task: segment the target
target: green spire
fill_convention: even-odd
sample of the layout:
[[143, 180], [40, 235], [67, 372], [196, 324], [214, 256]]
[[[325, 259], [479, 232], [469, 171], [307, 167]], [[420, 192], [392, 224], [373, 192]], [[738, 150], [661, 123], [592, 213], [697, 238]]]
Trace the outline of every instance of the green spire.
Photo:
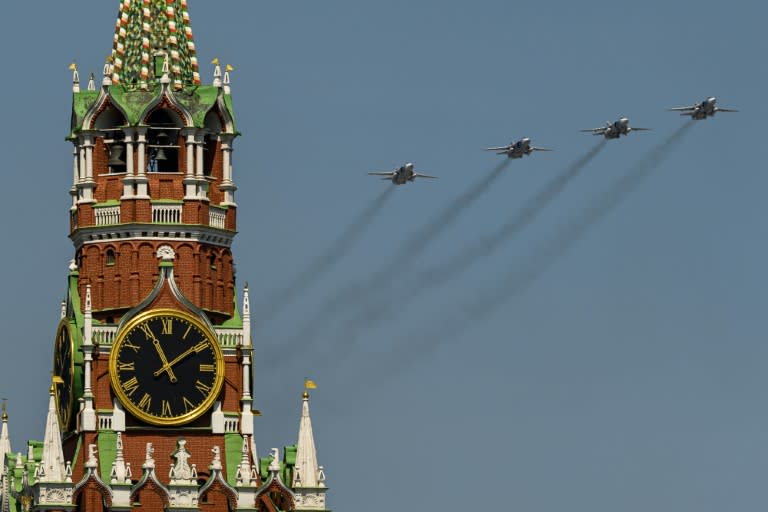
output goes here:
[[142, 85], [159, 80], [163, 74], [164, 61], [168, 60], [168, 76], [174, 88], [179, 89], [188, 85], [200, 85], [196, 53], [187, 6], [187, 0], [122, 0], [120, 4], [111, 57], [112, 65], [112, 80], [114, 84]]

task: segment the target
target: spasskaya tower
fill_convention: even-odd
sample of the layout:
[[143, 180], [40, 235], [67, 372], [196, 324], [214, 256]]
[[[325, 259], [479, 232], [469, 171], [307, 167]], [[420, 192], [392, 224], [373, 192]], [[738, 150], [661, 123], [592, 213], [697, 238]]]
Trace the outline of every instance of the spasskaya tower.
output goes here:
[[260, 511], [326, 510], [325, 472], [318, 462], [309, 411], [309, 394], [304, 392], [297, 442], [258, 457], [254, 437], [252, 361], [253, 357], [248, 286], [238, 289], [231, 246], [238, 226], [232, 153], [237, 136], [230, 84], [231, 67], [212, 61], [212, 84], [202, 84], [186, 0], [121, 0], [111, 52], [98, 78], [92, 74], [82, 85], [78, 68], [72, 64], [72, 110], [69, 140], [72, 145], [70, 234], [75, 249], [54, 342], [53, 374], [44, 441], [28, 441], [25, 451], [13, 452], [7, 430], [8, 415], [4, 412], [0, 447], [4, 460], [0, 500], [0, 512], [19, 510], [62, 511], [159, 510]]

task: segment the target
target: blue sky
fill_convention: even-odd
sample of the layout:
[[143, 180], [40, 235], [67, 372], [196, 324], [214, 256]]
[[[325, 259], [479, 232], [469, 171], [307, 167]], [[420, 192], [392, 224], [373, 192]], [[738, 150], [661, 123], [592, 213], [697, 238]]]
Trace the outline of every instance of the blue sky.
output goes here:
[[[240, 233], [234, 247], [239, 288], [248, 281], [256, 317], [255, 405], [265, 413], [255, 424], [260, 453], [296, 441], [302, 379], [308, 375], [318, 383], [311, 405], [320, 462], [325, 465], [333, 510], [388, 510], [394, 498], [409, 508], [453, 509], [495, 507], [540, 511], [750, 510], [765, 506], [768, 465], [766, 235], [764, 136], [768, 7], [759, 2], [539, 2], [517, 5], [500, 0], [269, 2], [189, 0], [191, 19], [201, 63], [216, 57], [235, 66], [232, 86], [239, 131], [234, 159]], [[4, 290], [0, 302], [4, 334], [0, 394], [8, 398], [13, 449], [21, 450], [26, 437], [42, 437], [56, 323], [73, 248], [67, 237], [72, 148], [63, 140], [69, 124], [71, 59], [77, 59], [82, 75], [99, 70], [110, 49], [118, 2], [77, 2], [14, 2], [0, 21], [0, 46], [4, 63], [2, 143], [4, 158]], [[516, 220], [531, 199], [592, 150], [598, 153], [531, 219], [493, 250], [481, 251], [477, 241]], [[502, 162], [481, 149], [525, 136], [556, 151], [509, 162], [484, 191], [469, 198]], [[695, 103], [710, 95], [738, 112], [695, 123], [673, 142], [664, 143], [687, 122], [664, 108]], [[653, 131], [635, 133], [595, 150], [600, 139], [578, 132], [621, 116]], [[412, 182], [381, 197], [391, 185], [365, 173], [393, 168], [407, 161], [441, 179]], [[478, 255], [449, 278], [415, 289], [427, 271], [473, 248]], [[290, 282], [328, 257], [317, 276], [276, 307]], [[202, 80], [211, 82], [212, 66], [205, 64]]]

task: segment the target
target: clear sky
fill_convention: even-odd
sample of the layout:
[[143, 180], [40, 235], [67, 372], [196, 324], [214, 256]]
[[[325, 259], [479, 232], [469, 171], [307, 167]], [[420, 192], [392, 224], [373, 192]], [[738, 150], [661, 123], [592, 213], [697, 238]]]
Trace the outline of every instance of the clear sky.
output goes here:
[[[255, 406], [265, 413], [255, 424], [259, 452], [296, 442], [302, 379], [316, 380], [311, 407], [320, 461], [326, 468], [330, 507], [338, 511], [407, 509], [452, 510], [492, 508], [537, 511], [693, 511], [758, 510], [768, 502], [768, 352], [765, 133], [768, 85], [767, 3], [750, 0], [677, 2], [447, 0], [317, 1], [190, 0], [190, 13], [205, 83], [212, 82], [212, 57], [235, 66], [232, 88], [239, 131], [234, 158], [239, 231], [234, 248], [239, 291], [248, 281], [256, 317]], [[73, 248], [67, 237], [72, 146], [65, 142], [71, 106], [70, 62], [76, 58], [82, 75], [97, 72], [110, 50], [118, 2], [83, 0], [75, 2], [10, 2], [0, 20], [2, 82], [3, 221], [0, 394], [8, 399], [13, 449], [43, 433], [55, 330]], [[664, 108], [691, 104], [711, 95], [739, 111], [692, 124]], [[483, 149], [525, 136], [554, 151], [507, 162]], [[366, 174], [409, 162], [438, 178], [397, 187]], [[650, 130], [607, 142], [579, 131], [623, 116]]]

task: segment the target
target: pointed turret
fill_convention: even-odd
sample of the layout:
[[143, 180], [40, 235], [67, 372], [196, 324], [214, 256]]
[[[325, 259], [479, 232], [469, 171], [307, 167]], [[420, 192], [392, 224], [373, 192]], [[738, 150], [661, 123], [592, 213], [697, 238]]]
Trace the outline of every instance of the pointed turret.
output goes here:
[[313, 433], [311, 420], [309, 410], [309, 394], [306, 390], [303, 395], [302, 412], [299, 429], [293, 487], [303, 487], [316, 488], [322, 486], [318, 479], [319, 471], [319, 467]]
[[295, 497], [297, 510], [325, 510], [325, 495], [327, 491], [323, 467], [319, 465], [318, 461], [309, 409], [309, 394], [306, 389], [313, 389], [317, 386], [312, 380], [306, 379], [305, 384], [305, 390], [303, 394], [302, 411], [296, 448], [296, 458], [292, 481], [292, 486]]
[[11, 446], [8, 427], [8, 416], [7, 412], [6, 403], [3, 399], [2, 410], [2, 427], [0, 431], [0, 461], [3, 461], [5, 456], [11, 452]]
[[66, 468], [61, 439], [61, 435], [55, 397], [55, 389], [51, 385], [47, 419], [45, 433], [42, 458], [38, 472], [38, 477], [41, 482], [64, 482], [66, 478]]
[[135, 84], [144, 84], [158, 80], [163, 74], [162, 69], [166, 56], [169, 60], [169, 77], [175, 89], [188, 85], [200, 85], [196, 53], [187, 6], [187, 0], [121, 0], [115, 31], [112, 55], [113, 62], [112, 83]]

